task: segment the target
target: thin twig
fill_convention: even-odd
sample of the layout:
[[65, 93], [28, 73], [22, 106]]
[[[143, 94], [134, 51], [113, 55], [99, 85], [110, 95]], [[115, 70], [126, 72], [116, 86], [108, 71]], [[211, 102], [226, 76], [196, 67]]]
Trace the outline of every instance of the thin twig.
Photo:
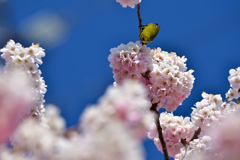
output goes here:
[[227, 97], [224, 101], [224, 102], [228, 102], [229, 97]]
[[166, 144], [163, 137], [162, 130], [159, 119], [160, 117], [159, 112], [157, 110], [157, 103], [154, 104], [153, 103], [150, 109], [152, 111], [157, 114], [157, 117], [155, 119], [155, 123], [157, 127], [158, 134], [162, 147], [162, 148], [164, 155], [165, 160], [169, 160], [169, 158], [167, 150]]
[[137, 6], [137, 11], [139, 23], [139, 26], [138, 26], [141, 34], [142, 26], [142, 21], [140, 13], [140, 3], [138, 3]]

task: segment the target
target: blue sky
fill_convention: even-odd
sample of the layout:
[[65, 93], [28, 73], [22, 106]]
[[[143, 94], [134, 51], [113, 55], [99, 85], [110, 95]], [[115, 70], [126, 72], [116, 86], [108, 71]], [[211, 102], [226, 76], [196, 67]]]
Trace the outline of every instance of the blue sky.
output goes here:
[[[25, 0], [0, 0], [0, 44], [2, 48], [10, 38], [21, 43], [25, 46], [30, 46], [32, 42], [39, 43], [46, 50], [46, 56], [43, 60], [44, 64], [40, 67], [47, 85], [46, 103], [53, 103], [62, 109], [62, 115], [66, 118], [68, 126], [75, 125], [78, 121], [78, 117], [86, 106], [92, 104], [96, 103], [98, 98], [103, 94], [107, 86], [113, 83], [112, 72], [107, 58], [110, 53], [110, 49], [117, 46], [122, 43], [126, 44], [131, 41], [137, 41], [139, 32], [138, 26], [137, 9], [123, 8], [114, 0], [73, 0], [69, 1], [65, 0], [43, 0], [39, 1]], [[189, 116], [192, 108], [196, 102], [201, 100], [201, 93], [204, 91], [208, 93], [225, 95], [229, 88], [229, 83], [227, 79], [229, 69], [240, 67], [240, 55], [239, 51], [240, 39], [240, 0], [203, 0], [199, 1], [189, 0], [142, 0], [141, 7], [141, 16], [143, 21], [143, 25], [150, 23], [157, 23], [161, 25], [160, 32], [154, 41], [148, 44], [148, 47], [155, 48], [160, 47], [164, 50], [170, 52], [175, 52], [180, 56], [184, 56], [188, 59], [187, 64], [188, 69], [193, 69], [196, 80], [191, 94], [177, 110], [174, 114], [178, 115]], [[147, 160], [151, 160], [163, 158], [161, 154], [150, 140], [145, 143], [147, 151]]]

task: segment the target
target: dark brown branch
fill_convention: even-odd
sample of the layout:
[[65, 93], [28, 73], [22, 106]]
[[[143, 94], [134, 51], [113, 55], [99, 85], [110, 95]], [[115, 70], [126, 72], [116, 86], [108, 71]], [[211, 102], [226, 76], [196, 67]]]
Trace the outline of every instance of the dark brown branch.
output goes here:
[[150, 109], [152, 111], [157, 114], [157, 117], [155, 117], [155, 123], [157, 127], [158, 134], [162, 147], [162, 148], [164, 155], [165, 160], [169, 160], [169, 158], [167, 150], [166, 144], [163, 137], [162, 130], [159, 119], [160, 117], [159, 112], [157, 110], [157, 103], [154, 104], [153, 103]]
[[186, 149], [185, 154], [182, 158], [183, 160], [184, 158], [186, 155], [186, 154], [190, 148], [189, 143], [195, 139], [197, 139], [199, 134], [200, 134], [201, 130], [201, 128], [199, 127], [196, 132], [195, 132], [193, 136], [190, 140], [189, 142], [185, 137], [185, 139], [181, 139], [181, 143], [185, 146]]
[[229, 97], [227, 97], [224, 101], [224, 102], [228, 102]]
[[181, 139], [180, 143], [181, 142], [184, 146], [187, 146], [188, 143], [187, 142], [186, 137], [185, 139]]
[[194, 141], [192, 140], [197, 139], [199, 134], [200, 134], [201, 130], [200, 126], [198, 129], [194, 134], [190, 141]]
[[139, 23], [139, 26], [138, 26], [141, 34], [142, 26], [142, 21], [140, 13], [140, 3], [138, 3], [137, 6], [137, 11]]
[[201, 130], [201, 128], [199, 127], [196, 132], [195, 132], [193, 136], [189, 141], [185, 138], [186, 139], [181, 139], [181, 143], [186, 147], [188, 147], [189, 143], [195, 139], [197, 139], [199, 134], [200, 134]]
[[147, 72], [141, 74], [143, 77], [148, 79], [149, 80], [150, 79], [150, 75], [151, 71], [149, 70], [145, 71]]

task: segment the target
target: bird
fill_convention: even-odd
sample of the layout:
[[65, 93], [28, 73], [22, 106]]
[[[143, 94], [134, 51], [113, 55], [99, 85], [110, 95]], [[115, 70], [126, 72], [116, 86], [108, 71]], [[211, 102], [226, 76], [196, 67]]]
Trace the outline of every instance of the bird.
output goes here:
[[149, 24], [141, 27], [141, 31], [139, 35], [139, 40], [143, 43], [141, 44], [146, 44], [154, 40], [154, 39], [157, 35], [160, 29], [160, 25], [159, 25], [156, 23], [151, 23]]

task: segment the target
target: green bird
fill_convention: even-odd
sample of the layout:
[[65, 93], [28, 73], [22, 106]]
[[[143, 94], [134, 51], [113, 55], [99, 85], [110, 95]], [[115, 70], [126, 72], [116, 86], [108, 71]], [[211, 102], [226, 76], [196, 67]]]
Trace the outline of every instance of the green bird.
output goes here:
[[142, 27], [141, 32], [139, 36], [140, 41], [144, 44], [146, 44], [154, 40], [154, 39], [157, 35], [160, 29], [160, 25], [159, 25], [156, 23], [151, 23], [147, 25]]

